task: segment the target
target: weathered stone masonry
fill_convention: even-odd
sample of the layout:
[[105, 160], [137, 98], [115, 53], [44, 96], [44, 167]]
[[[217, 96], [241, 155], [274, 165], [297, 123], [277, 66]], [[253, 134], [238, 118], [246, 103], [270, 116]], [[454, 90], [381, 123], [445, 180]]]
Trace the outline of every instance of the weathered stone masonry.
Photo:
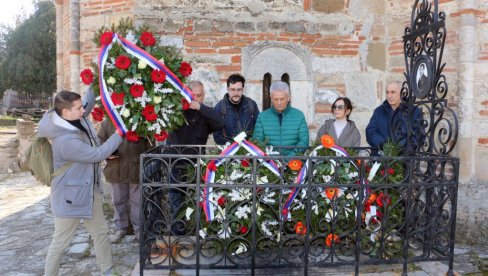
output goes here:
[[[79, 71], [89, 66], [98, 51], [91, 40], [94, 32], [102, 26], [109, 26], [125, 17], [131, 17], [137, 24], [148, 23], [162, 38], [162, 43], [177, 45], [182, 51], [185, 59], [193, 65], [194, 71], [192, 78], [203, 81], [207, 89], [207, 101], [213, 104], [225, 94], [225, 79], [231, 73], [240, 72], [247, 78], [246, 93], [261, 103], [263, 78], [267, 72], [275, 79], [279, 79], [285, 74], [289, 76], [292, 92], [292, 103], [306, 114], [312, 139], [323, 120], [331, 116], [330, 105], [338, 94], [351, 98], [355, 108], [351, 117], [362, 131], [363, 145], [367, 145], [364, 138], [364, 130], [374, 108], [384, 100], [384, 86], [389, 79], [403, 79], [405, 68], [402, 37], [406, 26], [410, 25], [411, 7], [414, 1], [388, 0], [240, 0], [229, 1], [209, 0], [78, 0], [69, 1], [56, 0], [57, 14], [57, 42], [58, 88], [83, 92], [84, 88], [79, 79]], [[488, 234], [488, 193], [488, 82], [488, 2], [480, 0], [439, 0], [439, 8], [447, 14], [447, 40], [443, 59], [448, 64], [444, 71], [449, 84], [448, 104], [459, 113], [460, 131], [456, 153], [462, 160], [458, 210], [459, 236], [471, 241], [485, 241]]]

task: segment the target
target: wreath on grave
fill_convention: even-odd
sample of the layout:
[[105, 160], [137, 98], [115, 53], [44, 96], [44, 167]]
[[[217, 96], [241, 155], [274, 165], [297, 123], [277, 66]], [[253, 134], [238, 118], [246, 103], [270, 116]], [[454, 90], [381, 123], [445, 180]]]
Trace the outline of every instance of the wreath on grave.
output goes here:
[[145, 26], [135, 27], [130, 19], [124, 19], [110, 29], [103, 27], [96, 32], [93, 40], [100, 49], [97, 60], [92, 64], [92, 69], [84, 69], [80, 74], [82, 82], [87, 85], [91, 85], [96, 95], [96, 105], [92, 112], [93, 120], [102, 121], [106, 115], [111, 119], [117, 129], [121, 134], [125, 134], [127, 140], [136, 142], [140, 137], [153, 138], [158, 141], [164, 141], [170, 132], [185, 123], [183, 111], [189, 108], [189, 103], [193, 97], [192, 93], [184, 84], [185, 80], [193, 72], [190, 64], [182, 60], [180, 51], [173, 46], [159, 46], [159, 39]]

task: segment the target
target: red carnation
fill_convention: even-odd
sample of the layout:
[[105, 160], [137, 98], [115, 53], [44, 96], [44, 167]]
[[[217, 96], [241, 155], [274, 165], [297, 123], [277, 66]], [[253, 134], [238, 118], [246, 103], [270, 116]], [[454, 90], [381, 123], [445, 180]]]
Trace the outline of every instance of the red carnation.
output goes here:
[[144, 46], [153, 46], [156, 42], [156, 40], [151, 32], [143, 32], [140, 37], [140, 40]]
[[382, 192], [377, 196], [376, 200], [376, 204], [380, 207], [383, 207], [386, 203], [386, 207], [387, 207], [391, 204], [391, 200], [390, 197]]
[[113, 38], [113, 33], [111, 32], [104, 32], [100, 37], [100, 42], [102, 45], [106, 45], [111, 43]]
[[119, 93], [115, 93], [115, 92], [111, 94], [111, 99], [114, 105], [123, 105], [124, 103], [124, 96], [125, 94], [123, 92]]
[[183, 76], [184, 77], [188, 77], [192, 72], [192, 68], [190, 64], [186, 62], [182, 62], [180, 66], [179, 71]]
[[130, 142], [137, 142], [139, 139], [139, 137], [135, 131], [128, 131], [126, 134], [126, 139]]
[[84, 84], [89, 85], [93, 82], [93, 74], [91, 70], [89, 69], [85, 69], [81, 71], [80, 76]]
[[188, 110], [190, 106], [189, 102], [185, 99], [183, 97], [182, 102], [182, 110]]
[[104, 110], [100, 107], [94, 107], [91, 113], [94, 120], [98, 122], [99, 122], [103, 121], [104, 117]]
[[156, 141], [163, 141], [167, 139], [168, 135], [168, 133], [164, 130], [159, 133], [154, 134], [154, 137]]
[[151, 73], [151, 78], [153, 82], [158, 83], [162, 83], [164, 82], [166, 78], [166, 74], [163, 71], [159, 70], [153, 70]]
[[116, 60], [115, 62], [115, 66], [120, 69], [123, 70], [125, 70], [129, 68], [131, 64], [131, 62], [130, 58], [124, 55], [120, 55]]
[[391, 175], [392, 175], [396, 172], [395, 171], [393, 168], [389, 168], [388, 170], [388, 174]]
[[242, 166], [247, 168], [247, 167], [251, 166], [250, 165], [249, 161], [244, 159], [245, 160], [241, 160], [241, 164]]
[[217, 201], [218, 205], [222, 207], [224, 206], [226, 201], [225, 197], [221, 196]]
[[154, 106], [150, 105], [147, 105], [143, 110], [141, 113], [145, 118], [148, 121], [155, 121], [157, 119], [157, 115], [154, 110]]
[[240, 227], [240, 233], [243, 234], [247, 233], [248, 231], [248, 230], [247, 226], [244, 225]]
[[212, 171], [216, 171], [217, 169], [216, 164], [215, 166], [215, 162], [212, 162], [208, 164], [208, 169]]
[[144, 91], [144, 86], [139, 84], [135, 84], [131, 86], [130, 91], [131, 95], [136, 98], [142, 96]]

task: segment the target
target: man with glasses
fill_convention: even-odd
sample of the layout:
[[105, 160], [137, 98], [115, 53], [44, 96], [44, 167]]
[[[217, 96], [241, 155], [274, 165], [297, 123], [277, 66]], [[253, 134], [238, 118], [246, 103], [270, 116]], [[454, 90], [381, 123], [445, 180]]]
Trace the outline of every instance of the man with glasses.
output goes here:
[[259, 111], [258, 107], [255, 101], [243, 95], [245, 81], [244, 77], [239, 74], [233, 74], [227, 78], [227, 94], [225, 94], [223, 99], [217, 103], [214, 110], [221, 114], [224, 120], [224, 128], [213, 133], [213, 136], [216, 143], [222, 145], [228, 142], [233, 142], [233, 138], [238, 134], [244, 131], [247, 135], [247, 137], [251, 137], [254, 129]]

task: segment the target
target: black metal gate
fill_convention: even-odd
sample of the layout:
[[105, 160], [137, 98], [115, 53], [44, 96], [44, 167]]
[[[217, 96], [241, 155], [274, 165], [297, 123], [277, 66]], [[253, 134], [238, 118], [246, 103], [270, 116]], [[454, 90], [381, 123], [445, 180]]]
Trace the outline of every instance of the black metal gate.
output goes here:
[[[239, 154], [225, 157], [217, 155], [221, 149], [194, 146], [176, 147], [158, 147], [141, 156], [142, 214], [140, 258], [141, 276], [144, 270], [157, 269], [194, 269], [197, 275], [205, 269], [239, 269], [249, 274], [259, 273], [260, 269], [297, 269], [307, 276], [310, 270], [341, 266], [350, 268], [357, 276], [362, 265], [400, 263], [405, 275], [410, 263], [429, 261], [446, 261], [449, 265], [448, 275], [453, 275], [454, 245], [459, 167], [459, 159], [449, 156], [456, 143], [458, 127], [455, 113], [447, 107], [447, 83], [443, 70], [442, 56], [445, 39], [444, 13], [438, 11], [438, 1], [416, 0], [413, 7], [411, 27], [406, 28], [404, 39], [406, 67], [406, 80], [402, 89], [402, 104], [391, 121], [392, 136], [404, 146], [402, 156], [353, 156], [339, 157], [326, 153], [296, 157], [307, 169], [303, 176], [289, 168], [290, 158], [281, 156], [252, 156]], [[268, 164], [276, 164], [277, 172], [273, 173]], [[214, 172], [214, 177], [208, 182], [209, 170]]]

